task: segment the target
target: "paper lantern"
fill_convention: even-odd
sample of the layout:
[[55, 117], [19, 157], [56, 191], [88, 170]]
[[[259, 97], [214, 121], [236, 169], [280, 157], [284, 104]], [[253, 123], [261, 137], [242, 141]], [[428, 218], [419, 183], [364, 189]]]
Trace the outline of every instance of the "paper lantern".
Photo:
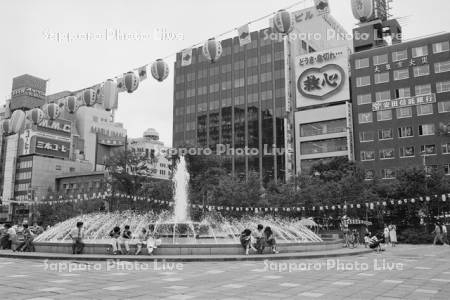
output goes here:
[[82, 96], [83, 101], [86, 106], [93, 106], [96, 102], [97, 95], [95, 90], [88, 88], [83, 91]]
[[10, 121], [11, 128], [11, 132], [15, 133], [19, 133], [22, 129], [25, 123], [26, 115], [24, 111], [20, 110], [17, 110], [12, 113]]
[[125, 87], [128, 93], [132, 93], [133, 92], [138, 88], [139, 84], [139, 78], [135, 73], [130, 71], [131, 72], [126, 73], [124, 77]]
[[42, 109], [38, 108], [35, 108], [28, 112], [27, 118], [35, 125], [39, 124], [44, 118], [45, 115]]
[[364, 22], [368, 21], [373, 18], [375, 10], [374, 7], [374, 0], [352, 0], [351, 3], [353, 15], [356, 19], [362, 22]]
[[151, 71], [152, 75], [157, 81], [161, 82], [167, 78], [169, 74], [169, 67], [167, 63], [163, 60], [161, 59], [157, 59], [156, 61], [152, 63], [151, 67]]
[[76, 98], [78, 97], [72, 96], [68, 96], [66, 99], [66, 104], [65, 106], [67, 111], [72, 114], [76, 112], [80, 106], [80, 101]]
[[1, 130], [2, 134], [9, 134], [11, 132], [10, 119], [6, 119], [2, 121], [1, 120], [0, 127], [1, 125]]
[[289, 33], [293, 30], [294, 26], [294, 19], [291, 14], [291, 13], [287, 11], [282, 9], [277, 12], [274, 17], [273, 21], [273, 25], [274, 31], [284, 35], [290, 34]]
[[45, 114], [50, 120], [54, 120], [58, 118], [59, 117], [61, 112], [61, 108], [55, 103], [50, 103], [43, 106], [43, 110]]
[[211, 38], [204, 43], [202, 50], [204, 56], [213, 63], [219, 59], [222, 54], [222, 47], [221, 43], [214, 38]]
[[114, 80], [108, 79], [104, 84], [102, 88], [103, 90], [103, 106], [105, 110], [109, 111], [114, 108], [117, 108], [118, 96], [118, 91], [116, 82]]

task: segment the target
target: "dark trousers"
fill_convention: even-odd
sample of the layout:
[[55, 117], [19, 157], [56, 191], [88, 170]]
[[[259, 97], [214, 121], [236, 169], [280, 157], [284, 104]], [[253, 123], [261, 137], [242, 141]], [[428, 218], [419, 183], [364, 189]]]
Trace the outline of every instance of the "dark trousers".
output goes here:
[[73, 240], [72, 249], [73, 254], [80, 254], [82, 253], [84, 248], [84, 244], [81, 239], [77, 239], [79, 238]]

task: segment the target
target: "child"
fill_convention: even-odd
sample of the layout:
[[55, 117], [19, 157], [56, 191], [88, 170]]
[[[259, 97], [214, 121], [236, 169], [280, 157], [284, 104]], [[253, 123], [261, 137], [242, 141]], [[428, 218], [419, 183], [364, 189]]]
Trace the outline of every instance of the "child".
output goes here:
[[277, 249], [276, 245], [276, 241], [272, 231], [271, 228], [272, 227], [267, 226], [264, 230], [265, 240], [266, 244], [272, 248], [272, 252], [275, 254], [278, 254], [279, 252]]
[[130, 226], [128, 225], [126, 225], [122, 234], [121, 245], [124, 245], [125, 247], [126, 252], [124, 252], [128, 255], [130, 251], [129, 244], [130, 238], [131, 240], [132, 233], [130, 230]]
[[119, 251], [121, 254], [119, 238], [120, 238], [121, 235], [120, 232], [120, 227], [117, 226], [113, 228], [113, 229], [109, 234], [112, 239], [111, 241], [112, 249], [113, 254], [115, 255], [119, 254]]
[[249, 249], [251, 249], [255, 251], [258, 251], [253, 247], [252, 243], [251, 230], [247, 229], [246, 229], [241, 233], [240, 238], [240, 240], [241, 244], [245, 251], [245, 255], [249, 255]]
[[143, 230], [139, 233], [138, 238], [137, 246], [137, 250], [135, 254], [135, 255], [139, 255], [141, 253], [142, 249], [142, 246], [147, 243], [146, 242], [148, 238], [147, 230], [144, 228], [141, 229]]

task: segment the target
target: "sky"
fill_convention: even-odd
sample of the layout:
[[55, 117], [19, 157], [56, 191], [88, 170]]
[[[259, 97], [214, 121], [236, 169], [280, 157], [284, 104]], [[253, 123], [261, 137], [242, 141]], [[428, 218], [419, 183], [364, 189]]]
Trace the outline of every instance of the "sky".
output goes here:
[[[175, 58], [172, 54], [227, 31], [298, 2], [294, 0], [228, 0], [224, 1], [210, 0], [80, 0], [76, 1], [54, 0], [17, 0], [0, 2], [0, 104], [4, 103], [11, 93], [12, 78], [26, 73], [48, 80], [47, 94], [68, 90], [77, 90], [97, 84], [162, 57], [172, 56], [166, 59], [170, 67], [170, 76], [162, 83], [150, 78], [140, 83], [138, 90], [131, 94], [121, 93], [119, 97], [119, 107], [114, 119], [123, 123], [130, 137], [140, 137], [146, 128], [155, 128], [160, 134], [160, 139], [170, 147], [172, 138], [173, 64]], [[426, 3], [419, 0], [396, 0], [391, 4], [394, 17], [400, 18], [404, 33], [404, 38], [409, 39], [450, 30], [450, 2], [446, 0], [430, 0]], [[350, 0], [329, 0], [332, 15], [349, 33], [357, 22], [352, 16]], [[251, 31], [268, 27], [268, 19], [249, 26]], [[133, 34], [139, 38], [117, 39], [115, 33]], [[311, 6], [314, 0], [307, 1], [290, 10], [293, 11]], [[164, 31], [174, 38], [162, 40], [155, 33]], [[98, 36], [88, 40], [82, 37], [85, 33]], [[80, 36], [70, 41], [64, 38], [68, 32], [73, 37]], [[57, 40], [57, 33], [62, 38]]]

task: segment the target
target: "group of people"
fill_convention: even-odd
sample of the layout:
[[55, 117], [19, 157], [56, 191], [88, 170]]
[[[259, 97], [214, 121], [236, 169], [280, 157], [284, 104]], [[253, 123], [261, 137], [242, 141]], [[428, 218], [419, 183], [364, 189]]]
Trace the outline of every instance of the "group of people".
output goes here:
[[437, 242], [438, 241], [439, 241], [444, 245], [449, 245], [449, 243], [447, 235], [447, 229], [446, 225], [438, 221], [439, 222], [435, 222], [435, 228], [433, 232], [432, 233], [434, 234], [434, 238], [433, 245], [435, 246]]
[[393, 247], [395, 247], [398, 242], [397, 241], [397, 230], [396, 225], [391, 224], [389, 225], [385, 224], [384, 227], [383, 236], [384, 234], [384, 240], [386, 245], [390, 245]]
[[0, 230], [0, 249], [10, 249], [14, 252], [34, 252], [34, 248], [33, 241], [35, 237], [43, 232], [44, 230], [42, 227], [36, 224], [31, 227], [27, 224], [23, 224], [20, 226], [14, 226], [10, 223], [6, 223]]
[[278, 254], [277, 246], [275, 237], [271, 227], [268, 226], [264, 227], [261, 223], [257, 227], [256, 231], [252, 235], [252, 231], [249, 229], [245, 229], [240, 235], [240, 242], [245, 251], [245, 255], [249, 255], [249, 251], [252, 250], [258, 254], [262, 254], [266, 246], [270, 247], [273, 253]]
[[[151, 255], [157, 247], [159, 241], [154, 232], [154, 225], [150, 224], [148, 228], [142, 228], [135, 240], [129, 226], [130, 225], [125, 225], [123, 231], [119, 226], [115, 226], [110, 232], [109, 235], [111, 239], [111, 253], [115, 255], [120, 254], [132, 254], [130, 250], [130, 245], [132, 241], [136, 243], [136, 250], [135, 255], [141, 254], [143, 247], [146, 247], [149, 255]], [[83, 222], [77, 222], [76, 227], [68, 234], [72, 240], [72, 254], [82, 254], [84, 247], [83, 241], [84, 237]]]

